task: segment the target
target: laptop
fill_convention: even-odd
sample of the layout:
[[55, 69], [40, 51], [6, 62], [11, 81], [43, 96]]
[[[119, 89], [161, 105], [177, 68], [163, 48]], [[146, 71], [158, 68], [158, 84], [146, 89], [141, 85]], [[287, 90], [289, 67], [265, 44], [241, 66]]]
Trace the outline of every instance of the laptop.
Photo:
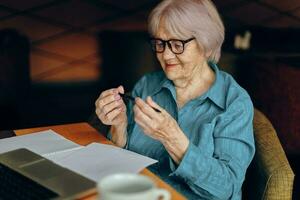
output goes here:
[[27, 149], [22, 148], [0, 154], [0, 199], [71, 199], [80, 198], [92, 194], [96, 192], [96, 184], [95, 182], [76, 173], [66, 168], [62, 167], [47, 159]]

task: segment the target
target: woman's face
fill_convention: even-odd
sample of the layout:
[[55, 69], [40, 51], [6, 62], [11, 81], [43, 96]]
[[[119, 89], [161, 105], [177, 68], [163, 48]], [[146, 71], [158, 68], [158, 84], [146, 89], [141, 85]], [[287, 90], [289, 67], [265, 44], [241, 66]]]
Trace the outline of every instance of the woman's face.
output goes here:
[[[195, 75], [201, 70], [203, 65], [206, 61], [205, 55], [197, 43], [195, 39], [185, 44], [184, 48], [184, 52], [181, 54], [174, 54], [169, 48], [167, 44], [163, 53], [155, 53], [168, 79], [175, 81], [182, 81], [191, 79]], [[175, 39], [186, 40], [190, 38], [176, 38], [165, 29], [163, 23], [160, 24], [158, 31], [155, 37], [164, 40]]]

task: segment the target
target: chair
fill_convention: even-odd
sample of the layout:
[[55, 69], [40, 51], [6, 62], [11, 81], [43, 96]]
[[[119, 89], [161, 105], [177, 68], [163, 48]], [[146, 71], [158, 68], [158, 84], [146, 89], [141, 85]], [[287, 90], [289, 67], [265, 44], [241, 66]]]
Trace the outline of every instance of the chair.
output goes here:
[[252, 162], [248, 170], [245, 182], [243, 186], [244, 193], [243, 195], [243, 199], [266, 200], [291, 200], [292, 198], [294, 174], [290, 166], [284, 151], [277, 136], [276, 132], [272, 125], [265, 115], [261, 112], [255, 108], [254, 117], [254, 132], [256, 147], [256, 153]]

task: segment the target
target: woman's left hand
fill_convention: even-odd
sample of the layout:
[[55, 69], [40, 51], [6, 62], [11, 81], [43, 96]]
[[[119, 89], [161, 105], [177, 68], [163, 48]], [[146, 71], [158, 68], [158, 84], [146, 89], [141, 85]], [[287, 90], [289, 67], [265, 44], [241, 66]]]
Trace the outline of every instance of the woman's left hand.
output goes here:
[[[135, 104], [133, 108], [135, 121], [141, 128], [145, 134], [159, 141], [163, 144], [170, 155], [177, 164], [179, 164], [183, 157], [188, 147], [189, 143], [188, 139], [179, 126], [174, 118], [166, 111], [153, 101], [151, 97], [147, 97], [146, 101], [144, 101], [140, 98], [136, 98]], [[156, 112], [153, 108], [160, 110], [162, 112]]]

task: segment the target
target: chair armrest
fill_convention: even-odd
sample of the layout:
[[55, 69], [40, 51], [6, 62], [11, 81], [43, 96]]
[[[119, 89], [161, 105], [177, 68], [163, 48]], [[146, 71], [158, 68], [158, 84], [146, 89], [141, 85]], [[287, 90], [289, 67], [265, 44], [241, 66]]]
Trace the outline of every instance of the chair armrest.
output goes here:
[[269, 199], [291, 200], [293, 188], [294, 174], [290, 166], [284, 151], [278, 138], [275, 130], [271, 123], [263, 113], [255, 109], [254, 114], [254, 133], [256, 145], [256, 153], [254, 159], [252, 163], [253, 166], [252, 173], [253, 180], [252, 181], [253, 192], [257, 195], [255, 199], [271, 200]]

